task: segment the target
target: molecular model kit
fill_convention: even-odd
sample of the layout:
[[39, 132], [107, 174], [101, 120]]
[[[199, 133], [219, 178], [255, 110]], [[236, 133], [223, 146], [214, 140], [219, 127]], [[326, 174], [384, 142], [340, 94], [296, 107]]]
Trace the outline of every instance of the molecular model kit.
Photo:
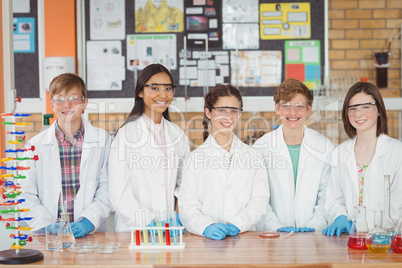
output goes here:
[[16, 131], [16, 127], [23, 127], [32, 123], [20, 122], [16, 122], [16, 118], [24, 118], [30, 116], [30, 114], [8, 113], [0, 115], [5, 121], [1, 123], [6, 126], [8, 137], [12, 137], [6, 142], [11, 145], [11, 149], [5, 150], [7, 157], [1, 159], [0, 170], [5, 170], [6, 174], [2, 172], [0, 176], [0, 186], [2, 189], [2, 198], [0, 198], [0, 221], [5, 222], [5, 228], [11, 231], [10, 237], [15, 241], [11, 246], [11, 250], [0, 251], [0, 264], [19, 264], [30, 263], [43, 260], [43, 255], [40, 251], [29, 249], [22, 249], [28, 242], [32, 242], [32, 237], [29, 233], [32, 228], [20, 225], [21, 221], [29, 221], [33, 217], [25, 217], [22, 215], [30, 209], [23, 207], [25, 200], [20, 197], [22, 190], [18, 181], [26, 179], [26, 176], [21, 174], [22, 171], [30, 169], [30, 167], [23, 166], [22, 161], [37, 161], [39, 157], [35, 155], [33, 158], [25, 157], [19, 157], [19, 155], [27, 151], [34, 151], [35, 147], [24, 149], [17, 149], [17, 145], [25, 141], [25, 131]]

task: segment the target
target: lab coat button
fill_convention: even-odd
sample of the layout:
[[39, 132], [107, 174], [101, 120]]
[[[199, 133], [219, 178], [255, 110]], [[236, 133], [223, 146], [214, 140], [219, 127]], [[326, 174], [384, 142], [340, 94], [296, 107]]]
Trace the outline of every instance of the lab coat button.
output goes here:
[[227, 185], [227, 189], [230, 189], [232, 187], [229, 185]]

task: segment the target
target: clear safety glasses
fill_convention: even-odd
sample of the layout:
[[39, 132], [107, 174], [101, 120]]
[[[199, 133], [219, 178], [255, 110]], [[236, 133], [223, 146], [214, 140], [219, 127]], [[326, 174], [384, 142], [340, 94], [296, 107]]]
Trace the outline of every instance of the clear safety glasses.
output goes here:
[[238, 117], [240, 116], [243, 109], [235, 107], [225, 106], [221, 106], [223, 107], [213, 107], [211, 108], [215, 111], [216, 115], [221, 116], [228, 116], [226, 115], [233, 117]]
[[75, 105], [80, 103], [84, 101], [85, 99], [85, 97], [84, 96], [72, 95], [73, 96], [66, 97], [62, 96], [60, 97], [56, 97], [52, 98], [52, 103], [56, 105], [64, 105], [65, 101], [68, 100], [71, 105]]
[[368, 102], [370, 103], [365, 103], [352, 105], [347, 107], [348, 116], [355, 116], [357, 112], [360, 112], [361, 115], [364, 115], [372, 113], [375, 110], [376, 104], [375, 102]]
[[310, 106], [306, 103], [301, 102], [292, 104], [293, 103], [287, 102], [289, 103], [279, 102], [278, 105], [279, 110], [283, 111], [284, 112], [290, 112], [293, 107], [295, 111], [300, 112], [306, 111], [309, 107]]
[[152, 95], [157, 95], [161, 94], [163, 90], [165, 90], [165, 94], [169, 96], [172, 96], [174, 93], [176, 86], [172, 84], [163, 84], [154, 83], [150, 84], [147, 84], [143, 86], [147, 89], [147, 92]]

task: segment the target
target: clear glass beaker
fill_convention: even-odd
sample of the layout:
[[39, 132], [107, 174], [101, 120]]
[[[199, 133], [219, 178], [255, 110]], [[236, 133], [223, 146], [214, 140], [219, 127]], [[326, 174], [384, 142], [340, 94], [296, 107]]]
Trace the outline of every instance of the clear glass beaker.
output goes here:
[[384, 253], [389, 249], [391, 242], [391, 238], [388, 232], [385, 231], [382, 227], [383, 211], [374, 211], [374, 228], [371, 230], [369, 232], [366, 236], [366, 245], [368, 250], [373, 253]]
[[366, 249], [366, 236], [368, 232], [368, 227], [366, 219], [366, 207], [362, 205], [360, 206], [355, 206], [354, 209], [354, 218], [352, 224], [348, 241], [348, 247], [352, 249]]
[[395, 230], [394, 236], [392, 240], [391, 247], [392, 251], [396, 253], [402, 253], [402, 207], [400, 207], [399, 210], [399, 218], [396, 229]]
[[69, 216], [68, 213], [61, 213], [61, 221], [58, 232], [58, 239], [61, 239], [62, 246], [63, 250], [65, 248], [70, 248], [75, 246], [75, 240], [71, 227], [69, 220]]
[[388, 232], [391, 237], [391, 241], [393, 237], [396, 227], [396, 226], [390, 215], [390, 175], [384, 175], [384, 211], [382, 225], [384, 231]]

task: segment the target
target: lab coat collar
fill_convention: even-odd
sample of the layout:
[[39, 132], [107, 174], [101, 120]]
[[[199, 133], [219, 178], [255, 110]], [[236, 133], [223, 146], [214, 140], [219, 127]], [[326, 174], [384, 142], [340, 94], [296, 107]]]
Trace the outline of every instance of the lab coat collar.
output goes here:
[[232, 143], [229, 152], [224, 149], [220, 146], [212, 135], [209, 135], [206, 141], [201, 146], [201, 148], [210, 148], [219, 152], [219, 156], [224, 157], [230, 156], [234, 153], [241, 149], [243, 143], [242, 142], [236, 135], [232, 133]]
[[[82, 121], [84, 125], [84, 144], [86, 143], [101, 142], [102, 140], [98, 132], [100, 130], [99, 129], [92, 126], [87, 120], [83, 119], [82, 120]], [[57, 144], [57, 141], [55, 135], [55, 131], [57, 120], [46, 130], [46, 132], [45, 136], [42, 142], [43, 145], [56, 144]]]

